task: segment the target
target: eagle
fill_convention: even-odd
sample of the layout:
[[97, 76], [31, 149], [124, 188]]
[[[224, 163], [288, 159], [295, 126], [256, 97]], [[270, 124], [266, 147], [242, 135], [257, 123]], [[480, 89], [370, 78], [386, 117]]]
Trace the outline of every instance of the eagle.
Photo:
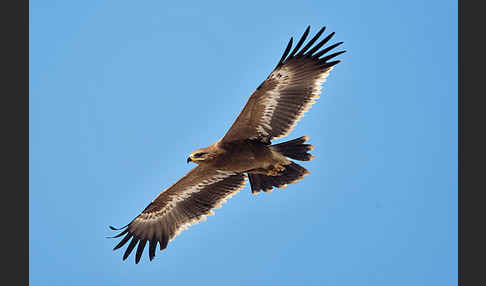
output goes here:
[[148, 242], [148, 255], [151, 262], [155, 256], [158, 243], [161, 251], [182, 231], [214, 214], [213, 210], [242, 189], [248, 177], [253, 195], [261, 191], [270, 192], [275, 188], [283, 188], [304, 178], [310, 172], [292, 160], [309, 161], [315, 157], [308, 152], [315, 147], [305, 143], [309, 138], [305, 136], [278, 144], [272, 144], [272, 140], [287, 136], [299, 120], [319, 96], [323, 83], [335, 65], [339, 63], [335, 58], [346, 51], [328, 53], [344, 42], [339, 42], [322, 48], [334, 36], [334, 31], [321, 40], [325, 27], [323, 27], [304, 45], [310, 31], [309, 25], [293, 49], [293, 38], [291, 37], [277, 65], [267, 78], [252, 93], [243, 109], [224, 136], [208, 147], [197, 149], [188, 156], [187, 163], [193, 162], [197, 165], [175, 183], [161, 192], [144, 210], [127, 225], [121, 228], [110, 226], [111, 230], [122, 231], [111, 238], [122, 238], [114, 248], [116, 250], [129, 243], [123, 255], [124, 261], [137, 246], [135, 261], [137, 265]]

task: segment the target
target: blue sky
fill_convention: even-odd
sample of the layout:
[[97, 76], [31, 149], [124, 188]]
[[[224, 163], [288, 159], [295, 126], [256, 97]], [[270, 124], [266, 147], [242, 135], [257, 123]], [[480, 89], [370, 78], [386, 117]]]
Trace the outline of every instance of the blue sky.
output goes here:
[[[238, 3], [217, 2], [111, 1], [38, 1], [30, 3], [30, 285], [194, 285], [420, 285], [457, 285], [457, 1], [246, 1]], [[316, 159], [302, 164], [312, 173], [297, 184], [270, 194], [251, 195], [248, 185], [206, 221], [183, 232], [149, 263], [145, 252], [140, 264], [135, 265], [132, 256], [122, 263], [122, 251], [111, 251], [117, 241], [104, 238], [113, 234], [106, 226], [127, 224], [163, 189], [177, 180], [193, 167], [184, 162], [190, 152], [213, 143], [225, 133], [252, 92], [273, 69], [291, 36], [299, 37], [309, 24], [313, 35], [322, 25], [337, 33], [331, 42], [344, 41], [343, 48], [347, 50], [324, 84], [323, 95], [286, 139], [309, 135]]]

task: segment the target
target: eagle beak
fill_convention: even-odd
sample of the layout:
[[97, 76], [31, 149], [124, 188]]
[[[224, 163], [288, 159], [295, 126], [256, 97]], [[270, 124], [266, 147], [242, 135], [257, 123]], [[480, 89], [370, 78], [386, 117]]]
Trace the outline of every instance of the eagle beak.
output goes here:
[[187, 163], [192, 162], [192, 158], [189, 156], [187, 159]]

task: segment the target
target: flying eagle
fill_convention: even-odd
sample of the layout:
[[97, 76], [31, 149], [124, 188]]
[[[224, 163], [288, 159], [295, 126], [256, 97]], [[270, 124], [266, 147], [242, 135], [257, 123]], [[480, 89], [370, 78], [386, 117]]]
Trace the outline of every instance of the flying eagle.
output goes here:
[[149, 246], [149, 260], [154, 258], [158, 242], [161, 251], [184, 229], [203, 220], [224, 202], [239, 191], [245, 184], [248, 175], [252, 193], [256, 194], [261, 191], [271, 192], [273, 187], [282, 188], [299, 180], [310, 172], [290, 159], [308, 161], [315, 158], [307, 152], [313, 149], [312, 145], [304, 143], [308, 140], [306, 136], [272, 146], [271, 140], [287, 136], [302, 116], [310, 107], [321, 92], [322, 85], [333, 68], [340, 60], [329, 61], [346, 51], [327, 53], [343, 43], [339, 42], [321, 49], [333, 36], [334, 32], [317, 42], [326, 27], [321, 28], [314, 37], [303, 46], [310, 30], [309, 25], [295, 47], [291, 51], [293, 39], [291, 38], [277, 66], [252, 94], [241, 112], [226, 134], [216, 142], [208, 147], [195, 150], [186, 160], [198, 164], [178, 181], [160, 193], [139, 215], [123, 228], [109, 227], [113, 230], [124, 230], [111, 238], [125, 237], [113, 248], [116, 250], [128, 243], [122, 259], [125, 260], [137, 246], [135, 260], [138, 264], [147, 242]]

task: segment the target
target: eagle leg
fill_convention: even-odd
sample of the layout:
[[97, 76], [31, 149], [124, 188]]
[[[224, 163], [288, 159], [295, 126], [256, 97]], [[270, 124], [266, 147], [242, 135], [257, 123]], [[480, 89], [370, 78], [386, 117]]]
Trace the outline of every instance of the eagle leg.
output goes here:
[[277, 176], [270, 176], [266, 174], [257, 174], [252, 172], [248, 174], [249, 179], [251, 187], [252, 193], [256, 194], [262, 190], [266, 192], [270, 192], [274, 187], [279, 188], [283, 188], [287, 186], [287, 184], [295, 184], [298, 180], [303, 179], [306, 174], [310, 172], [300, 165], [290, 161], [290, 164], [284, 166], [286, 167], [284, 171]]
[[270, 166], [271, 167], [267, 169], [267, 174], [265, 175], [272, 176], [278, 176], [282, 175], [283, 171], [287, 170], [286, 169], [285, 167], [278, 163], [277, 164]]
[[266, 175], [268, 174], [268, 170], [263, 168], [254, 168], [256, 169], [251, 169], [246, 172], [249, 174], [259, 174]]

